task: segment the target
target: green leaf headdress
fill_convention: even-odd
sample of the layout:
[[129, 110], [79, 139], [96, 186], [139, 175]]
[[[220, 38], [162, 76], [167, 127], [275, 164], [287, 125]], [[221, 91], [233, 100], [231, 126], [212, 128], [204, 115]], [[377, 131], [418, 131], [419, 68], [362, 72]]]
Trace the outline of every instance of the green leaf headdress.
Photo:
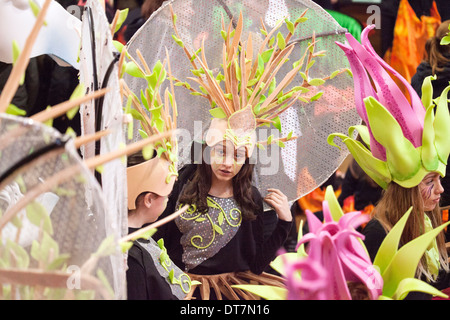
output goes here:
[[[363, 170], [385, 190], [392, 180], [406, 189], [418, 185], [428, 172], [438, 172], [441, 176], [445, 176], [445, 169], [450, 151], [450, 144], [448, 138], [450, 134], [450, 117], [447, 104], [447, 98], [450, 86], [446, 88], [438, 99], [433, 100], [431, 81], [433, 77], [426, 78], [422, 87], [422, 99], [420, 99], [409, 83], [379, 57], [373, 49], [368, 39], [368, 32], [375, 26], [369, 26], [362, 32], [360, 45], [349, 33], [347, 35], [348, 44], [338, 44], [344, 51], [350, 62], [354, 77], [356, 110], [366, 125], [349, 127], [349, 136], [338, 133], [329, 136], [328, 141], [331, 145], [337, 146], [332, 139], [336, 137], [341, 138]], [[409, 92], [411, 104], [406, 98], [390, 76], [388, 71], [404, 83]], [[368, 148], [351, 137], [356, 129]], [[372, 86], [368, 73], [376, 86]]]
[[[307, 102], [319, 99], [322, 92], [305, 98], [311, 87], [321, 85], [331, 77], [310, 79], [309, 72], [316, 59], [322, 56], [325, 52], [315, 52], [316, 40], [314, 33], [309, 45], [300, 59], [293, 63], [292, 68], [277, 84], [276, 76], [278, 72], [288, 62], [295, 45], [289, 41], [301, 24], [307, 20], [305, 16], [307, 9], [293, 22], [287, 18], [280, 21], [270, 32], [262, 25], [262, 40], [257, 49], [256, 41], [250, 32], [246, 40], [242, 39], [245, 20], [241, 12], [234, 29], [232, 19], [226, 28], [222, 16], [222, 26], [221, 35], [223, 40], [221, 69], [219, 73], [210, 69], [205, 56], [204, 38], [200, 48], [192, 53], [185, 44], [177, 29], [176, 23], [177, 17], [171, 8], [172, 19], [175, 31], [174, 40], [182, 48], [193, 68], [191, 72], [196, 77], [187, 77], [199, 85], [200, 91], [195, 90], [189, 83], [178, 80], [176, 84], [187, 88], [192, 94], [201, 96], [207, 99], [210, 105], [210, 113], [213, 119], [205, 140], [208, 145], [212, 146], [221, 141], [227, 139], [233, 142], [236, 148], [243, 145], [247, 150], [247, 156], [251, 155], [253, 149], [256, 143], [260, 148], [264, 144], [276, 143], [283, 148], [284, 142], [297, 138], [290, 132], [287, 136], [280, 139], [269, 138], [263, 142], [257, 142], [255, 130], [258, 126], [267, 125], [272, 125], [281, 131], [281, 127], [279, 115], [295, 104], [299, 100]], [[300, 72], [303, 81], [297, 86], [288, 87]], [[289, 31], [285, 37], [279, 30], [284, 23]], [[334, 76], [343, 71], [338, 71]]]
[[[126, 73], [136, 77], [145, 79], [148, 85], [140, 91], [140, 98], [128, 88], [125, 81], [121, 81], [123, 92], [127, 99], [125, 113], [131, 115], [140, 125], [139, 133], [143, 139], [176, 129], [177, 108], [173, 88], [173, 81], [170, 82], [172, 91], [166, 88], [162, 97], [160, 92], [162, 84], [167, 80], [166, 61], [170, 75], [170, 63], [166, 60], [162, 64], [159, 60], [151, 70], [138, 50], [137, 54], [143, 67], [122, 48], [123, 52], [131, 61], [127, 62], [122, 60], [122, 67]], [[127, 168], [128, 194], [128, 209], [134, 209], [137, 196], [144, 191], [153, 192], [161, 196], [165, 196], [169, 194], [178, 175], [177, 164], [177, 142], [176, 137], [170, 136], [142, 149], [145, 162]], [[129, 122], [128, 139], [132, 140], [133, 122]], [[157, 151], [154, 157], [153, 151]]]

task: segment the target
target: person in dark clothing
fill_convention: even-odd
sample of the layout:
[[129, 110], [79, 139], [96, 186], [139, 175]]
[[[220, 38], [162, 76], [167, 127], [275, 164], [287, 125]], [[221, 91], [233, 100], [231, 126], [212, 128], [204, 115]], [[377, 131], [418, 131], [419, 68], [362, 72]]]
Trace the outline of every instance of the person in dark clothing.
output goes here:
[[125, 1], [125, 3], [129, 9], [129, 11], [126, 19], [123, 23], [121, 27], [114, 37], [125, 44], [130, 41], [133, 36], [139, 29], [158, 8], [162, 5], [165, 0], [137, 0], [129, 2]]
[[[276, 255], [286, 239], [291, 228], [292, 216], [286, 197], [278, 190], [270, 189], [264, 200], [273, 207], [278, 217], [278, 221], [271, 235], [265, 235], [263, 199], [258, 190], [251, 185], [253, 166], [239, 148], [235, 150], [233, 146], [225, 147], [227, 139], [211, 147], [204, 145], [202, 154], [209, 158], [198, 164], [189, 164], [183, 168], [170, 196], [167, 208], [161, 218], [175, 211], [182, 205], [187, 204], [191, 206], [185, 214], [159, 228], [153, 237], [155, 240], [163, 238], [169, 255], [178, 266], [188, 272], [191, 278], [203, 282], [201, 292], [208, 291], [207, 295], [195, 296], [202, 299], [222, 299], [222, 294], [227, 298], [245, 298], [233, 291], [228, 283], [229, 278], [234, 280], [233, 284], [242, 283], [249, 277], [264, 283], [264, 279], [271, 276], [263, 272]], [[210, 296], [208, 285], [215, 289]]]
[[[37, 101], [39, 93], [39, 88], [40, 84], [38, 62], [38, 57], [33, 57], [35, 58], [31, 58], [26, 70], [25, 75], [24, 83], [19, 86], [13, 98], [11, 103], [25, 112], [26, 112], [26, 116], [32, 116], [35, 112], [35, 105]], [[7, 81], [12, 70], [13, 65], [8, 63], [0, 62], [0, 94], [3, 89]]]
[[423, 62], [418, 67], [416, 73], [412, 78], [411, 85], [420, 97], [422, 94], [422, 84], [426, 77], [433, 75], [437, 78], [432, 81], [433, 91], [433, 98], [437, 98], [448, 85], [450, 78], [450, 45], [440, 45], [441, 40], [449, 31], [450, 20], [445, 20], [436, 31], [435, 36], [431, 37], [427, 42], [425, 48], [426, 55]]
[[[372, 56], [368, 43], [359, 44], [356, 40], [348, 38], [353, 48], [346, 47], [353, 55], [349, 61], [353, 70], [359, 65], [359, 76], [354, 78], [358, 112], [365, 124], [358, 129], [361, 138], [370, 148], [366, 147], [356, 139], [345, 136], [343, 140], [354, 158], [365, 172], [384, 190], [382, 196], [372, 212], [372, 218], [361, 232], [365, 237], [364, 242], [372, 262], [378, 252], [382, 241], [386, 235], [409, 210], [409, 215], [400, 238], [399, 246], [403, 246], [428, 232], [442, 225], [442, 217], [439, 206], [440, 196], [443, 190], [439, 177], [444, 176], [449, 154], [449, 142], [446, 131], [450, 124], [450, 114], [446, 103], [450, 86], [440, 95], [440, 102], [436, 108], [436, 113], [440, 117], [433, 117], [430, 99], [421, 100], [407, 82], [399, 76], [389, 78], [390, 67], [384, 63], [380, 57]], [[418, 263], [416, 268], [415, 279], [422, 279], [433, 286], [441, 288], [450, 286], [448, 254], [445, 244], [444, 232], [440, 231], [436, 238], [432, 239]], [[394, 83], [395, 78], [402, 80], [411, 95], [411, 103]], [[417, 136], [414, 140], [408, 133], [416, 129]], [[414, 129], [414, 121], [423, 123]], [[430, 85], [427, 81], [425, 85], [429, 91]], [[435, 125], [425, 125], [432, 120]], [[420, 153], [414, 146], [420, 146]], [[427, 151], [427, 145], [432, 146]], [[368, 77], [367, 70], [372, 77]], [[364, 108], [359, 108], [364, 103]], [[406, 145], [410, 148], [408, 152]]]

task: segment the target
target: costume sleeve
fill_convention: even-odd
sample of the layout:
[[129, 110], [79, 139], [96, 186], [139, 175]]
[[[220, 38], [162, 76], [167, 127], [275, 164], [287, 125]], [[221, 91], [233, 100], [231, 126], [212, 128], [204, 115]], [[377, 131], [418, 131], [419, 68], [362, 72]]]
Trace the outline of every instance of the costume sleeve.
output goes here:
[[265, 227], [263, 216], [263, 207], [262, 198], [258, 191], [255, 189], [255, 196], [261, 206], [258, 210], [256, 220], [252, 222], [253, 235], [256, 247], [256, 254], [250, 266], [251, 271], [256, 274], [262, 273], [270, 263], [270, 262], [274, 260], [279, 250], [283, 245], [286, 240], [292, 226], [292, 220], [290, 222], [278, 219], [278, 221], [271, 235], [264, 241], [264, 231]]

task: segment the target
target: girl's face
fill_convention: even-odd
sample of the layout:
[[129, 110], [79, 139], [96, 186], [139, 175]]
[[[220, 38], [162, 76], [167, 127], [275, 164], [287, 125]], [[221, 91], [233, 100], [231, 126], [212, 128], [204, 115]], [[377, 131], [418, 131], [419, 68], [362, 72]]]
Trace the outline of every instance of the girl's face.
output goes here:
[[245, 162], [246, 158], [246, 151], [245, 147], [240, 147], [236, 149], [231, 141], [225, 141], [215, 145], [215, 146], [211, 148], [211, 168], [214, 176], [217, 180], [222, 181], [231, 181], [233, 177], [237, 175]]
[[420, 192], [422, 196], [425, 211], [431, 211], [439, 204], [440, 198], [440, 194], [444, 192], [443, 188], [440, 181], [440, 175], [435, 172], [434, 173], [430, 173], [420, 182], [419, 187]]

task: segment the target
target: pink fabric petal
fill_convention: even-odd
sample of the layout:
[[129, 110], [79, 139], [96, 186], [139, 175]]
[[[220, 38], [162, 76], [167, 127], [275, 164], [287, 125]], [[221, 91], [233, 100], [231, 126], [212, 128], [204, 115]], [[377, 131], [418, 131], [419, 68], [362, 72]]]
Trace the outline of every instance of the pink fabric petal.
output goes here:
[[319, 220], [311, 211], [307, 209], [305, 212], [307, 219], [309, 230], [312, 233], [316, 233], [322, 226], [322, 221]]
[[398, 86], [376, 58], [362, 45], [352, 36], [347, 33], [346, 36], [348, 42], [355, 52], [357, 57], [369, 73], [375, 85], [378, 99], [377, 99], [381, 104], [387, 108], [401, 126], [404, 136], [416, 147], [422, 146], [421, 145], [423, 125], [411, 107], [408, 101]]
[[[381, 286], [373, 286], [380, 283], [381, 276], [376, 272], [368, 255], [359, 239], [364, 236], [355, 230], [361, 223], [367, 222], [368, 216], [358, 211], [345, 214], [338, 222], [333, 221], [327, 200], [323, 204], [324, 220], [323, 224], [310, 210], [306, 211], [307, 217], [311, 232], [302, 237], [298, 245], [308, 242], [307, 251], [309, 256], [294, 262], [285, 261], [288, 295], [289, 299], [322, 299], [345, 300], [352, 298], [347, 283], [349, 281], [363, 282], [368, 288], [371, 298], [376, 299], [380, 293]], [[297, 276], [301, 270], [301, 279]]]
[[361, 35], [361, 43], [372, 56], [386, 69], [393, 74], [396, 78], [400, 80], [406, 88], [409, 94], [412, 108], [417, 116], [423, 128], [423, 123], [425, 116], [426, 111], [420, 98], [417, 93], [407, 80], [384, 60], [378, 55], [372, 46], [368, 37], [370, 31], [375, 28], [375, 25], [368, 25], [363, 31]]
[[326, 270], [327, 274], [329, 278], [328, 295], [330, 299], [337, 300], [350, 300], [351, 296], [348, 288], [341, 262], [338, 256], [338, 251], [334, 243], [330, 237], [324, 236], [322, 243], [323, 247], [322, 264]]
[[364, 102], [364, 98], [371, 96], [377, 99], [377, 95], [371, 83], [365, 68], [359, 60], [354, 50], [350, 46], [337, 42], [336, 43], [344, 52], [350, 64], [350, 66], [353, 76], [354, 82], [355, 102], [356, 110], [361, 118], [369, 128], [370, 142], [370, 148], [373, 156], [383, 161], [386, 161], [386, 150], [373, 136], [368, 119]]
[[[288, 291], [287, 300], [326, 300], [325, 289], [328, 286], [325, 269], [317, 262], [303, 259], [288, 266], [286, 270], [286, 287]], [[298, 274], [301, 270], [301, 280], [299, 279]]]
[[343, 216], [341, 218], [338, 222], [341, 228], [347, 228], [351, 227], [356, 229], [356, 228], [370, 220], [370, 216], [366, 214], [362, 214], [359, 210], [354, 212], [349, 212], [347, 213]]
[[381, 294], [383, 281], [381, 275], [377, 272], [375, 272], [373, 265], [370, 261], [370, 259], [366, 259], [366, 256], [360, 256], [353, 251], [357, 245], [361, 246], [361, 243], [353, 243], [352, 245], [348, 245], [348, 238], [346, 242], [338, 241], [337, 243], [339, 258], [342, 263], [347, 281], [361, 282], [365, 284], [369, 292], [371, 299], [377, 299], [380, 294]]

